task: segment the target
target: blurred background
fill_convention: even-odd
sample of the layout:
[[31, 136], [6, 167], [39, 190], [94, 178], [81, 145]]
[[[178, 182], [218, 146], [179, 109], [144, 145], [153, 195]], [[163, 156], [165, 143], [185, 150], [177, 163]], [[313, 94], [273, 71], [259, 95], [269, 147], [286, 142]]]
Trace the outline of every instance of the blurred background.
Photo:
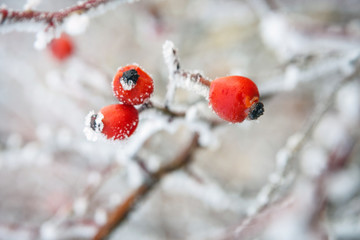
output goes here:
[[[360, 2], [356, 0], [320, 0], [312, 1], [258, 0], [254, 1], [230, 0], [149, 0], [123, 4], [85, 20], [83, 33], [70, 36], [74, 46], [74, 54], [62, 61], [56, 59], [48, 48], [38, 50], [34, 47], [37, 33], [12, 30], [0, 36], [0, 239], [11, 240], [44, 239], [91, 239], [98, 227], [106, 222], [107, 214], [126, 198], [131, 190], [143, 182], [143, 172], [130, 156], [134, 152], [143, 159], [148, 168], [152, 170], [173, 159], [186, 145], [194, 129], [200, 129], [202, 147], [195, 151], [193, 162], [185, 169], [167, 175], [134, 210], [127, 220], [119, 226], [109, 239], [281, 239], [360, 239], [360, 147], [359, 143], [360, 97], [359, 77], [335, 87], [352, 70], [349, 61], [360, 54]], [[265, 114], [256, 121], [237, 124], [224, 123], [214, 129], [202, 122], [194, 122], [190, 117], [169, 122], [157, 113], [143, 114], [134, 138], [124, 142], [88, 141], [83, 133], [84, 119], [88, 112], [116, 102], [111, 89], [112, 78], [119, 67], [136, 62], [152, 76], [155, 82], [154, 101], [163, 102], [166, 93], [169, 73], [162, 56], [162, 45], [167, 40], [173, 41], [178, 50], [182, 69], [198, 70], [210, 79], [235, 74], [246, 76], [258, 84], [265, 106]], [[194, 92], [178, 89], [172, 106], [202, 114], [209, 119], [217, 119], [205, 99]], [[253, 230], [240, 236], [233, 233], [251, 211], [264, 201], [270, 213], [253, 224]], [[53, 11], [75, 5], [77, 1], [42, 0], [34, 9], [42, 11]], [[315, 115], [316, 124], [299, 148], [293, 151], [292, 144]], [[276, 175], [284, 155], [294, 155], [289, 172], [285, 175]], [[257, 194], [272, 181], [279, 183], [275, 195], [264, 199]], [[1, 0], [1, 4], [15, 10], [22, 10], [27, 1]], [[271, 213], [273, 205], [290, 198], [291, 205]], [[329, 109], [321, 116], [315, 114], [317, 107], [329, 103]], [[152, 127], [158, 129], [144, 140], [144, 133]]]

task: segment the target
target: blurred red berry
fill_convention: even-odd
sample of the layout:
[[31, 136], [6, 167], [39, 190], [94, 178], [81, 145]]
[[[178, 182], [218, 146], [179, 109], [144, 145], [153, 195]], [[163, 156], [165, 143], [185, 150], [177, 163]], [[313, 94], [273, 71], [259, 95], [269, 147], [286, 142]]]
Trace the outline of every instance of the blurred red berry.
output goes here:
[[114, 104], [102, 108], [97, 114], [93, 114], [90, 119], [90, 128], [96, 132], [100, 132], [106, 136], [106, 138], [114, 140], [120, 140], [125, 139], [132, 135], [137, 127], [139, 119], [138, 116], [138, 112], [133, 105], [128, 105], [118, 104]]
[[117, 97], [119, 101], [125, 104], [136, 105], [144, 103], [145, 101], [149, 99], [154, 90], [152, 78], [137, 65], [127, 65], [127, 66], [120, 68], [117, 72], [113, 80], [112, 84], [113, 90], [115, 97]]
[[64, 34], [63, 34], [58, 38], [56, 38], [51, 41], [49, 46], [53, 56], [57, 59], [61, 61], [65, 60], [66, 59], [70, 56], [71, 56], [74, 50], [74, 46], [72, 41], [70, 37], [68, 35]]
[[244, 121], [247, 118], [251, 120], [256, 119], [263, 114], [264, 110], [264, 106], [259, 100], [259, 94], [258, 89], [255, 83], [251, 80], [245, 77], [239, 76], [228, 76], [219, 78], [218, 78], [211, 82], [209, 96], [209, 103], [217, 115], [223, 119], [227, 121], [235, 123]]

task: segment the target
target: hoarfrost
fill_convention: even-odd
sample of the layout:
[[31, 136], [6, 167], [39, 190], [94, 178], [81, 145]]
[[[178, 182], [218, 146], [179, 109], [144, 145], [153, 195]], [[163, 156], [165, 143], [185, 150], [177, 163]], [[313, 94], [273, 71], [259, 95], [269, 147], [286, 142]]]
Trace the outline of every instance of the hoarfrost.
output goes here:
[[95, 222], [99, 225], [102, 225], [106, 223], [107, 218], [107, 214], [105, 210], [101, 208], [97, 208], [95, 212], [94, 217]]
[[85, 214], [87, 210], [88, 206], [88, 202], [86, 198], [82, 197], [80, 198], [79, 198], [74, 201], [73, 208], [74, 212], [77, 216], [81, 216]]
[[23, 143], [23, 139], [21, 135], [17, 133], [13, 133], [7, 138], [6, 145], [7, 147], [11, 149], [18, 149]]
[[41, 0], [27, 0], [26, 4], [24, 5], [24, 9], [25, 11], [34, 10], [41, 2]]
[[144, 179], [143, 171], [136, 162], [130, 161], [129, 160], [127, 167], [127, 178], [128, 184], [132, 187], [137, 187], [141, 185], [143, 183]]
[[[168, 192], [175, 194], [184, 194], [189, 195], [203, 202], [206, 206], [219, 211], [232, 210], [237, 212], [241, 210], [242, 206], [247, 204], [239, 204], [242, 200], [234, 194], [230, 194], [226, 192], [220, 187], [216, 184], [208, 181], [207, 178], [204, 183], [200, 184], [196, 182], [192, 179], [188, 177], [184, 172], [180, 172], [170, 176], [163, 182], [162, 187]], [[202, 179], [204, 176], [201, 176]]]
[[86, 117], [85, 118], [85, 126], [83, 131], [86, 137], [89, 141], [95, 141], [99, 139], [99, 138], [104, 139], [106, 138], [101, 133], [103, 126], [102, 119], [105, 117], [100, 112], [98, 113], [97, 114], [95, 121], [95, 125], [99, 127], [94, 128], [96, 129], [95, 130], [91, 128], [91, 125], [92, 117], [95, 113], [94, 111], [90, 111]]
[[88, 174], [87, 181], [88, 184], [93, 186], [97, 186], [100, 182], [102, 178], [101, 174], [99, 172], [93, 171]]
[[333, 174], [327, 181], [327, 189], [326, 187], [328, 197], [332, 202], [337, 203], [341, 203], [349, 200], [353, 195], [357, 193], [359, 185], [360, 179], [360, 173], [358, 168], [354, 167], [353, 167]]
[[66, 32], [71, 35], [79, 35], [85, 32], [88, 27], [90, 20], [88, 16], [84, 14], [73, 13], [69, 17], [68, 16], [64, 22], [64, 26], [65, 32]]
[[[318, 125], [318, 126], [314, 131], [314, 139], [327, 149], [329, 150], [336, 149], [341, 143], [346, 141], [347, 139], [347, 133], [346, 129], [344, 125], [341, 121], [338, 115], [332, 114], [326, 114], [321, 121]], [[331, 129], [331, 131], [328, 130]]]
[[300, 162], [302, 169], [303, 172], [311, 177], [316, 177], [318, 176], [326, 169], [328, 156], [325, 150], [315, 144], [310, 146], [309, 146], [302, 151], [301, 156], [301, 160]]
[[337, 109], [340, 113], [341, 119], [345, 124], [349, 124], [351, 126], [356, 126], [360, 120], [360, 110], [354, 106], [360, 106], [360, 96], [359, 94], [360, 86], [359, 82], [354, 81], [354, 82], [349, 83], [342, 87], [337, 94], [335, 104]]
[[109, 207], [114, 207], [118, 205], [122, 200], [122, 198], [120, 194], [118, 193], [114, 193], [112, 194], [111, 194], [108, 200], [109, 201], [108, 204], [109, 202]]
[[55, 32], [50, 29], [47, 31], [39, 31], [36, 35], [36, 39], [34, 43], [34, 48], [38, 50], [42, 50], [46, 48], [46, 47], [51, 41], [55, 36]]
[[41, 239], [49, 240], [53, 240], [57, 239], [58, 232], [56, 228], [55, 224], [54, 224], [50, 222], [46, 222], [42, 224], [40, 228], [40, 235]]

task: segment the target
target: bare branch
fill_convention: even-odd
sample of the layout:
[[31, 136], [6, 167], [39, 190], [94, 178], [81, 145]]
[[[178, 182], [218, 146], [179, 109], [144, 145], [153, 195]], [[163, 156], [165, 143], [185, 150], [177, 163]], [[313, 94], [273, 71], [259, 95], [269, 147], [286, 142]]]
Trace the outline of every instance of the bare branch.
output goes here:
[[8, 32], [16, 30], [19, 31], [24, 31], [35, 32], [49, 28], [54, 27], [54, 28], [60, 26], [64, 21], [68, 17], [73, 14], [82, 14], [101, 8], [103, 13], [104, 6], [113, 5], [119, 4], [125, 2], [131, 2], [134, 0], [88, 0], [80, 3], [74, 6], [63, 9], [55, 12], [26, 10], [27, 11], [17, 11], [6, 8], [5, 7], [0, 9], [0, 32]]
[[[345, 77], [333, 86], [328, 96], [320, 102], [309, 120], [302, 131], [299, 132], [290, 137], [285, 148], [281, 149], [278, 154], [276, 160], [277, 164], [275, 172], [270, 175], [269, 179], [269, 183], [262, 188], [258, 195], [256, 205], [249, 211], [248, 215], [253, 216], [272, 202], [276, 193], [283, 184], [290, 170], [294, 160], [300, 150], [311, 136], [313, 131], [323, 116], [328, 110], [332, 104], [336, 94], [341, 87], [347, 82], [358, 76], [360, 71], [359, 62], [360, 55], [356, 55], [354, 58], [349, 60], [344, 70], [349, 71]], [[351, 67], [351, 70], [347, 69]]]
[[161, 180], [165, 175], [182, 168], [188, 164], [191, 160], [194, 152], [198, 146], [198, 140], [199, 136], [196, 132], [192, 138], [189, 144], [174, 160], [158, 169], [156, 172], [148, 174], [148, 179], [141, 185], [137, 188], [117, 207], [114, 210], [109, 216], [107, 221], [98, 231], [92, 240], [98, 240], [105, 239], [116, 227], [120, 225], [133, 210], [136, 205], [137, 204], [144, 199], [144, 198]]

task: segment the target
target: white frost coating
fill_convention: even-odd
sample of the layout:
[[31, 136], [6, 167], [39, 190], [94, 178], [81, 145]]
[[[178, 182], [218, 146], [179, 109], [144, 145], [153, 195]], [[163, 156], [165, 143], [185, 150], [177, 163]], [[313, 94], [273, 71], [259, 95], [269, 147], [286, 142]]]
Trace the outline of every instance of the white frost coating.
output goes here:
[[99, 139], [100, 138], [105, 138], [101, 132], [103, 128], [103, 126], [102, 119], [105, 117], [100, 112], [98, 113], [96, 118], [95, 121], [96, 126], [97, 126], [95, 130], [92, 129], [90, 125], [91, 125], [91, 118], [95, 113], [94, 111], [90, 111], [86, 117], [85, 118], [85, 126], [83, 131], [86, 137], [89, 141], [95, 141]]
[[347, 131], [343, 123], [339, 117], [338, 115], [332, 114], [326, 114], [322, 119], [313, 133], [314, 139], [327, 149], [330, 150], [336, 149], [341, 143], [346, 142], [348, 137], [347, 135]]
[[[163, 55], [164, 59], [169, 71], [169, 82], [167, 86], [167, 90], [165, 98], [166, 99], [166, 103], [169, 104], [173, 100], [175, 95], [176, 87], [174, 76], [174, 72], [176, 71], [176, 65], [179, 64], [176, 54], [176, 50], [174, 45], [172, 41], [166, 40], [163, 46]], [[175, 55], [174, 53], [175, 50]]]
[[122, 86], [124, 90], [128, 91], [132, 89], [136, 86], [136, 83], [135, 83], [131, 81], [125, 82], [123, 78], [121, 76], [120, 81], [120, 83]]
[[97, 186], [100, 182], [102, 178], [101, 174], [99, 172], [93, 171], [88, 174], [87, 181], [88, 184], [93, 186]]
[[13, 133], [7, 138], [6, 143], [6, 148], [15, 149], [16, 149], [20, 148], [23, 143], [23, 139], [21, 135], [17, 133]]
[[77, 35], [81, 34], [85, 32], [89, 25], [90, 20], [88, 16], [84, 14], [79, 14], [75, 13], [71, 15], [64, 21], [64, 28], [67, 33], [71, 35]]
[[320, 175], [325, 169], [327, 165], [328, 155], [327, 155], [325, 150], [318, 146], [317, 146], [312, 145], [302, 151], [300, 158], [300, 164], [303, 172], [309, 176], [312, 177], [316, 177]]
[[345, 170], [343, 170], [334, 174], [328, 179], [326, 184], [327, 188], [326, 187], [328, 197], [331, 201], [337, 203], [337, 204], [346, 202], [357, 193], [360, 179], [360, 174], [358, 168], [353, 166]]
[[107, 214], [105, 210], [101, 208], [97, 208], [99, 209], [96, 209], [94, 216], [94, 220], [98, 225], [102, 225], [106, 223], [107, 218]]
[[276, 167], [278, 171], [283, 171], [286, 167], [288, 163], [289, 159], [291, 155], [291, 154], [288, 149], [283, 148], [278, 151], [276, 155]]
[[50, 30], [46, 31], [48, 32], [43, 31], [39, 31], [36, 35], [36, 39], [34, 43], [34, 48], [38, 50], [42, 50], [46, 48], [46, 47], [51, 41], [55, 36], [54, 32]]
[[[184, 172], [178, 172], [168, 177], [162, 182], [161, 187], [167, 192], [174, 194], [189, 195], [203, 202], [206, 206], [219, 211], [224, 211], [228, 210], [237, 212], [241, 211], [244, 205], [247, 205], [247, 203], [242, 203], [243, 200], [235, 194], [231, 194], [226, 192], [220, 187], [215, 183], [210, 182], [205, 179], [206, 181], [200, 184], [187, 176]], [[200, 177], [203, 179], [203, 176]]]
[[74, 202], [73, 207], [74, 213], [78, 216], [82, 216], [86, 213], [88, 206], [88, 202], [86, 198], [81, 197], [81, 198], [76, 199]]
[[177, 87], [180, 87], [193, 92], [204, 97], [208, 100], [210, 88], [204, 84], [200, 83], [200, 78], [202, 74], [198, 71], [188, 71], [184, 77], [182, 74], [182, 70], [180, 73], [175, 75], [175, 83]]
[[27, 0], [26, 4], [24, 5], [24, 9], [25, 11], [34, 10], [41, 2], [41, 0]]
[[36, 127], [36, 134], [39, 140], [43, 142], [48, 141], [52, 139], [53, 139], [53, 134], [52, 130], [49, 125], [45, 124], [41, 124]]
[[295, 66], [289, 65], [286, 69], [284, 79], [284, 88], [288, 90], [291, 90], [295, 88], [298, 84], [300, 72], [299, 68], [298, 68]]
[[49, 240], [53, 240], [57, 239], [58, 233], [58, 232], [56, 228], [55, 224], [54, 224], [50, 222], [46, 222], [42, 224], [40, 228], [40, 239]]
[[176, 66], [175, 65], [178, 61], [177, 57], [174, 53], [174, 50], [176, 53], [177, 49], [175, 47], [173, 42], [168, 40], [167, 39], [163, 45], [163, 55], [165, 62], [169, 69], [169, 70], [171, 73], [175, 71], [176, 70]]
[[136, 162], [130, 160], [127, 166], [127, 178], [128, 184], [132, 187], [137, 187], [141, 185], [144, 181], [145, 177], [143, 171]]
[[186, 113], [186, 118], [185, 118], [189, 128], [193, 130], [194, 131], [199, 133], [199, 142], [200, 146], [207, 147], [211, 147], [215, 148], [220, 145], [216, 135], [214, 133], [207, 122], [201, 121], [198, 117], [198, 109], [199, 105], [194, 105], [188, 109]]
[[[131, 159], [139, 150], [147, 139], [149, 138], [157, 132], [164, 130], [171, 133], [175, 132], [178, 127], [180, 122], [175, 120], [170, 124], [168, 124], [168, 120], [167, 116], [162, 116], [156, 115], [156, 117], [150, 119], [150, 118], [143, 122], [142, 124], [138, 125], [137, 129], [134, 133], [131, 138], [122, 141], [117, 144], [119, 155], [119, 160], [125, 161], [121, 163], [128, 164], [126, 163], [130, 162], [123, 159]], [[141, 118], [147, 114], [141, 114], [140, 117]]]
[[[288, 57], [289, 51], [289, 47], [286, 45], [292, 43], [287, 41], [290, 30], [291, 31], [287, 23], [286, 18], [279, 14], [270, 13], [262, 18], [260, 25], [260, 34], [263, 40], [266, 45], [273, 49], [283, 57]], [[285, 43], [284, 39], [286, 39], [286, 44]]]
[[339, 90], [337, 95], [336, 98], [335, 105], [337, 109], [340, 113], [339, 115], [344, 123], [353, 127], [356, 127], [360, 120], [360, 109], [356, 106], [360, 106], [360, 85], [358, 81], [352, 81], [344, 86]]
[[158, 156], [154, 155], [152, 155], [148, 157], [147, 162], [147, 167], [149, 170], [150, 171], [154, 172], [158, 170], [159, 169], [161, 165], [161, 161]]
[[118, 205], [122, 200], [122, 198], [120, 194], [118, 193], [115, 193], [111, 194], [108, 200], [109, 207], [113, 207]]
[[299, 145], [302, 140], [303, 142], [304, 136], [304, 134], [302, 133], [295, 133], [295, 134], [289, 137], [286, 143], [286, 148], [290, 151], [294, 151]]
[[305, 227], [303, 220], [304, 219], [298, 218], [298, 214], [290, 213], [289, 214], [281, 215], [274, 221], [270, 222], [270, 226], [267, 229], [265, 233], [265, 239], [270, 240], [287, 240], [291, 239], [294, 240], [313, 239], [308, 235], [308, 231]]

